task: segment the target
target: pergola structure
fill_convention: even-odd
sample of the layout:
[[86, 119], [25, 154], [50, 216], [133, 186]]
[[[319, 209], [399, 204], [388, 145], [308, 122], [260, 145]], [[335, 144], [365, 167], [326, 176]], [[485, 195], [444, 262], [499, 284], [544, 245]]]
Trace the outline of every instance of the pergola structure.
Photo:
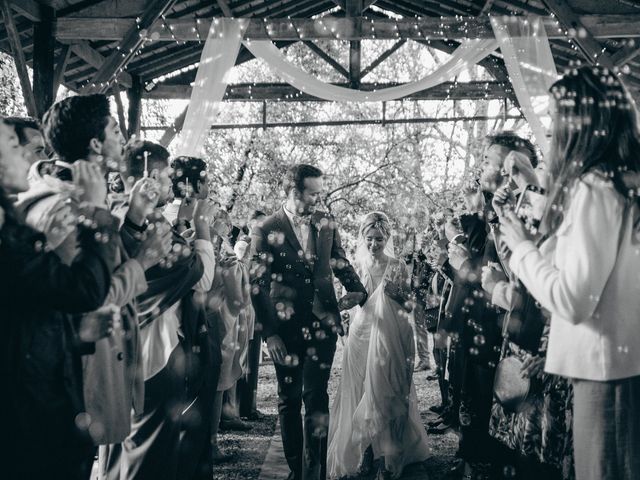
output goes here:
[[[0, 0], [3, 24], [0, 28], [0, 49], [13, 55], [29, 115], [40, 117], [51, 104], [60, 84], [76, 92], [101, 92], [115, 94], [121, 123], [126, 122], [119, 91], [125, 90], [129, 100], [127, 131], [131, 134], [139, 132], [142, 98], [189, 98], [201, 52], [212, 21], [221, 17], [246, 17], [250, 20], [245, 39], [270, 39], [280, 48], [300, 41], [343, 77], [342, 85], [364, 90], [387, 86], [367, 82], [366, 76], [410, 39], [448, 53], [456, 49], [462, 39], [493, 37], [489, 15], [542, 15], [558, 71], [562, 72], [576, 60], [618, 69], [635, 96], [640, 88], [640, 0], [356, 0]], [[494, 78], [487, 82], [449, 82], [413, 95], [411, 99], [506, 99], [518, 105], [499, 51], [479, 62]], [[265, 110], [268, 101], [318, 101], [287, 84], [256, 83], [228, 86], [225, 100], [263, 102]], [[367, 66], [361, 63], [361, 41], [370, 39], [394, 39], [395, 44]], [[342, 65], [315, 42], [322, 39], [349, 41], [349, 65]], [[166, 145], [180, 128], [184, 118], [184, 112], [167, 131], [162, 140]], [[243, 46], [237, 60], [238, 65], [254, 58]], [[33, 83], [29, 78], [27, 66], [33, 68]]]

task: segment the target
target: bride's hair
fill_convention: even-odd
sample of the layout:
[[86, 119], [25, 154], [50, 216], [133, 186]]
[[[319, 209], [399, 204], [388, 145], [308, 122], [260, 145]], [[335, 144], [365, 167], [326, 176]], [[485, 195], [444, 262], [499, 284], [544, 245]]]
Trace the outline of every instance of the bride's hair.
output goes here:
[[391, 224], [387, 215], [382, 212], [374, 211], [365, 215], [361, 221], [358, 238], [358, 243], [355, 254], [354, 262], [358, 270], [362, 269], [371, 262], [370, 255], [367, 249], [364, 238], [367, 232], [372, 228], [378, 229], [382, 234], [386, 242], [384, 253], [391, 258], [395, 258]]
[[378, 229], [387, 241], [391, 235], [391, 226], [387, 215], [382, 212], [374, 211], [366, 214], [361, 223], [359, 231], [359, 237], [364, 239], [366, 232], [372, 228]]

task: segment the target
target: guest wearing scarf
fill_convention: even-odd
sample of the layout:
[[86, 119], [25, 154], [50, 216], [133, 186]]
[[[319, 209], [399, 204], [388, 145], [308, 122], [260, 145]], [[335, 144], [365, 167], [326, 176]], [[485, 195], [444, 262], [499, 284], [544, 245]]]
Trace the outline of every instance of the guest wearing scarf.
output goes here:
[[[213, 250], [210, 243], [207, 218], [210, 214], [207, 202], [202, 202], [196, 208], [196, 239], [193, 246], [173, 229], [171, 254], [157, 266], [145, 272], [148, 290], [137, 298], [141, 343], [141, 362], [145, 385], [144, 411], [132, 415], [131, 434], [121, 443], [102, 448], [100, 458], [100, 476], [110, 479], [192, 478], [193, 474], [186, 475], [183, 471], [197, 469], [201, 464], [190, 463], [181, 467], [181, 433], [184, 428], [183, 413], [187, 406], [193, 406], [189, 395], [200, 388], [191, 381], [193, 370], [207, 363], [209, 352], [202, 332], [204, 318], [201, 302], [193, 295], [197, 291], [206, 291], [211, 284], [213, 272]], [[150, 200], [146, 209], [139, 209], [143, 213], [136, 217], [126, 216], [121, 233], [125, 247], [134, 255], [137, 247], [136, 238], [145, 234], [149, 224], [153, 222], [169, 227], [169, 222], [163, 218], [161, 210], [172, 198], [173, 183], [170, 174], [168, 152], [162, 146], [149, 142], [135, 142], [126, 149], [125, 196], [112, 196], [112, 209], [120, 212], [129, 211], [132, 205], [126, 205], [127, 192], [139, 189]], [[206, 445], [193, 445], [200, 455]], [[185, 376], [190, 380], [185, 387]], [[192, 353], [198, 349], [198, 356]]]

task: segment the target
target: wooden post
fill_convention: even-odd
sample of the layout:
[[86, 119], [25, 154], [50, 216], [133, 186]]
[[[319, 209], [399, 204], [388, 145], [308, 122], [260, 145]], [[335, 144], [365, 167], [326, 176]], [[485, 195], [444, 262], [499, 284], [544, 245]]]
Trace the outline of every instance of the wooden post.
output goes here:
[[263, 129], [264, 131], [267, 121], [267, 104], [266, 100], [263, 101], [262, 116]]
[[15, 24], [9, 0], [0, 0], [0, 9], [1, 9], [5, 27], [10, 45], [21, 87], [28, 115], [33, 117], [37, 117], [37, 110], [32, 88], [28, 74], [27, 66], [25, 56], [22, 47], [19, 34]]
[[41, 8], [41, 21], [34, 23], [33, 30], [34, 47], [33, 54], [33, 92], [36, 105], [36, 111], [38, 118], [42, 118], [44, 114], [53, 103], [54, 99], [54, 74], [55, 70], [54, 63], [55, 38], [54, 35], [55, 11], [53, 8], [43, 5]]
[[128, 136], [130, 137], [133, 135], [139, 136], [140, 132], [141, 110], [142, 86], [140, 78], [134, 75], [132, 78], [132, 87], [127, 90], [127, 94], [129, 102], [128, 113]]
[[[361, 76], [361, 40], [350, 40], [349, 59], [349, 75], [350, 87], [356, 89], [360, 88]], [[359, 35], [362, 30], [362, 23], [361, 18], [363, 10], [363, 0], [346, 0], [345, 5], [346, 14], [350, 17], [357, 17], [355, 28]]]

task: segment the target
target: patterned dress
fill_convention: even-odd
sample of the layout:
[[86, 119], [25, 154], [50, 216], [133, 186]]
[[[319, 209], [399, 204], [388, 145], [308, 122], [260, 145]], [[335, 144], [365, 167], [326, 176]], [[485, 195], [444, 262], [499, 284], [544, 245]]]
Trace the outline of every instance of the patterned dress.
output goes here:
[[[526, 409], [519, 413], [505, 412], [499, 403], [494, 400], [489, 430], [491, 436], [513, 451], [519, 456], [553, 468], [560, 472], [564, 480], [571, 480], [575, 478], [573, 463], [572, 422], [572, 387], [566, 378], [543, 373], [541, 381], [533, 382], [533, 394]], [[521, 360], [531, 357], [530, 353], [509, 341], [506, 355], [516, 355]], [[546, 351], [546, 342], [548, 338], [548, 327], [545, 327], [539, 354], [544, 355]]]

